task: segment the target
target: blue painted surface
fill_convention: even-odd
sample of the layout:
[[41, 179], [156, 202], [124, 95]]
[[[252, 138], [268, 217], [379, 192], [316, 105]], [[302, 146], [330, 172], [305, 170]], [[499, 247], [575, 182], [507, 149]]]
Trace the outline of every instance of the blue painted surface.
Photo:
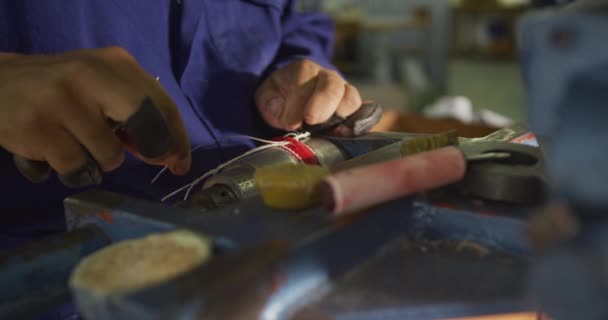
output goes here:
[[[523, 255], [528, 251], [522, 238], [523, 223], [518, 218], [482, 216], [471, 212], [438, 208], [411, 198], [407, 198], [383, 205], [358, 218], [355, 223], [339, 227], [323, 209], [316, 209], [298, 213], [289, 213], [266, 210], [259, 199], [242, 203], [239, 207], [239, 213], [235, 214], [234, 208], [227, 208], [211, 214], [204, 214], [194, 211], [172, 208], [157, 204], [105, 193], [91, 192], [66, 202], [66, 211], [70, 229], [74, 229], [91, 224], [99, 228], [113, 241], [142, 236], [149, 233], [181, 227], [186, 227], [221, 238], [236, 245], [231, 250], [259, 245], [266, 241], [288, 239], [293, 251], [281, 266], [280, 271], [288, 279], [280, 290], [268, 301], [267, 310], [271, 314], [283, 314], [296, 304], [304, 302], [309, 294], [340, 277], [353, 268], [381, 252], [383, 246], [400, 235], [408, 234], [413, 236], [449, 240], [468, 240], [496, 250], [502, 250]], [[49, 259], [60, 259], [63, 270], [69, 270], [79, 259], [63, 257], [60, 249], [38, 257], [33, 263], [48, 263]], [[16, 275], [14, 281], [28, 281], [26, 274]], [[22, 263], [14, 263], [9, 266], [17, 271], [22, 268]]]
[[98, 249], [110, 244], [110, 240], [98, 227], [87, 227], [72, 233], [49, 237], [42, 242], [32, 244], [20, 250], [0, 256], [0, 318], [7, 317], [21, 318], [26, 316], [30, 317], [54, 305], [65, 303], [69, 300], [69, 293], [66, 286], [70, 273], [79, 260]]
[[[77, 223], [70, 226], [70, 230], [77, 230], [82, 227], [90, 224], [98, 226], [111, 241], [114, 242], [142, 237], [151, 233], [167, 231], [174, 229], [176, 225], [158, 220], [146, 219], [118, 209], [113, 212], [108, 214], [111, 216], [111, 221], [98, 215], [93, 215], [80, 218]], [[71, 222], [76, 223], [73, 219]]]
[[409, 226], [408, 232], [413, 235], [418, 235], [432, 239], [461, 241], [466, 240], [486, 246], [493, 249], [521, 255], [529, 254], [530, 250], [523, 233], [524, 223], [521, 219], [515, 217], [497, 216], [487, 216], [472, 212], [436, 207], [424, 202], [415, 202], [413, 211], [413, 224]]

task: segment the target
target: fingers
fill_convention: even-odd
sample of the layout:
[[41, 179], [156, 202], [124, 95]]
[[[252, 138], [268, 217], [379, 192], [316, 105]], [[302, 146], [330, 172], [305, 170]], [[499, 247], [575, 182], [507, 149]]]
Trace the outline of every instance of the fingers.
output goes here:
[[[64, 129], [58, 126], [48, 126], [34, 134], [35, 136], [31, 141], [41, 149], [44, 155], [44, 160], [50, 167], [56, 171], [62, 183], [69, 187], [82, 187], [90, 185], [100, 184], [102, 179], [98, 165], [89, 156], [81, 144], [77, 139]], [[46, 138], [49, 136], [54, 137], [50, 141]]]
[[[113, 62], [117, 72], [125, 79], [126, 84], [136, 81], [135, 77], [146, 79], [149, 81], [142, 81], [141, 89], [142, 93], [135, 104], [137, 112], [148, 103], [160, 111], [169, 135], [168, 150], [162, 155], [152, 158], [146, 157], [146, 153], [135, 153], [141, 158], [148, 163], [168, 166], [169, 170], [174, 174], [183, 175], [188, 172], [191, 164], [190, 142], [180, 114], [176, 105], [160, 83], [144, 71], [130, 54], [121, 48], [111, 47], [101, 54], [107, 59]], [[136, 132], [140, 135], [148, 135], [150, 140], [147, 144], [159, 144], [162, 137], [158, 136], [161, 124], [157, 121], [145, 121], [152, 117], [148, 117], [140, 122]], [[110, 115], [114, 114], [114, 120], [124, 120], [124, 114], [118, 114], [119, 110], [110, 109], [105, 112]], [[146, 137], [135, 140], [145, 142]], [[135, 113], [130, 113], [127, 117], [131, 116]], [[112, 102], [108, 102], [109, 107]]]
[[[60, 175], [67, 175], [77, 171], [85, 165], [87, 161], [87, 154], [80, 142], [65, 129], [49, 121], [36, 122], [36, 127], [35, 131], [31, 126], [20, 132], [20, 137], [28, 144], [20, 144], [14, 148], [10, 145], [8, 147], [15, 155], [15, 163], [25, 176], [31, 179], [38, 180], [33, 182], [41, 182], [45, 180], [48, 175], [45, 171], [44, 167], [49, 166]], [[34, 164], [39, 168], [30, 168]], [[32, 172], [33, 169], [39, 172]]]
[[344, 97], [346, 91], [345, 86], [345, 81], [334, 71], [323, 70], [319, 73], [314, 91], [304, 107], [304, 121], [308, 124], [313, 125], [325, 122], [337, 109]]
[[[124, 157], [123, 146], [118, 138], [111, 129], [101, 114], [76, 105], [65, 108], [73, 109], [66, 112], [63, 124], [73, 137], [77, 137], [78, 141], [92, 156], [102, 170], [108, 172], [117, 168], [122, 164]], [[82, 110], [74, 110], [76, 108]]]
[[[159, 83], [146, 73], [126, 51], [115, 47], [84, 52], [85, 59], [69, 60], [70, 76], [66, 78], [67, 86], [78, 103], [90, 109], [99, 108], [102, 116], [121, 124], [135, 124], [136, 129], [128, 130], [132, 136], [128, 137], [134, 144], [130, 150], [137, 156], [149, 164], [167, 165], [174, 174], [186, 174], [190, 166], [190, 143], [177, 108], [172, 100]], [[113, 168], [119, 161], [114, 142], [105, 139], [105, 152], [112, 152], [105, 156], [101, 155], [102, 149], [97, 146], [96, 150], [100, 150], [100, 154], [92, 154], [97, 158], [111, 158], [103, 168]], [[158, 111], [160, 116], [154, 117], [154, 112], [138, 112], [146, 106]], [[144, 147], [154, 147], [153, 152], [144, 152]], [[134, 114], [141, 118], [144, 113], [143, 119], [133, 119]], [[95, 133], [80, 130], [89, 135], [95, 135]], [[101, 134], [100, 127], [96, 126], [96, 132]], [[164, 145], [166, 150], [159, 150]], [[72, 128], [76, 131], [80, 128]]]
[[316, 78], [311, 78], [305, 82], [294, 86], [295, 89], [291, 91], [285, 100], [285, 110], [282, 115], [281, 120], [281, 126], [283, 129], [291, 131], [299, 129], [302, 125], [304, 119], [305, 109], [308, 102], [315, 89], [317, 80]]
[[30, 182], [37, 183], [41, 183], [47, 180], [51, 173], [52, 173], [52, 169], [46, 161], [39, 161], [27, 159], [17, 155], [13, 155], [13, 160], [15, 165], [22, 175], [27, 178]]
[[274, 127], [286, 130], [296, 130], [302, 127], [303, 123], [310, 125], [324, 124], [334, 113], [342, 117], [346, 117], [355, 112], [361, 105], [361, 98], [357, 89], [345, 81], [336, 71], [325, 69], [313, 62], [306, 60], [301, 60], [293, 63], [284, 68], [277, 71], [260, 86], [256, 92], [255, 100], [261, 115], [265, 122]]
[[66, 186], [74, 188], [85, 187], [91, 185], [99, 185], [102, 181], [102, 176], [98, 165], [95, 160], [91, 159], [89, 155], [78, 140], [65, 130], [54, 126], [53, 130], [49, 130], [49, 134], [54, 136], [53, 143], [46, 144], [49, 146], [45, 149], [45, 158], [47, 163], [58, 173], [60, 181]]
[[[346, 83], [345, 86], [344, 96], [340, 102], [336, 110], [336, 113], [344, 117], [351, 115], [356, 111], [362, 106], [362, 100], [358, 90], [350, 84]], [[331, 133], [333, 135], [347, 137], [353, 136], [353, 129], [345, 125], [340, 125], [334, 129]]]
[[352, 114], [360, 108], [362, 104], [362, 100], [359, 91], [355, 87], [350, 84], [346, 83], [345, 86], [344, 95], [341, 100], [335, 112], [344, 117], [347, 117]]
[[263, 82], [256, 93], [255, 101], [261, 116], [266, 123], [275, 128], [282, 128], [282, 124], [281, 120], [285, 109], [285, 101], [279, 89], [271, 79]]
[[321, 69], [319, 65], [309, 60], [299, 60], [278, 71], [273, 75], [272, 80], [279, 89], [285, 99], [285, 106], [280, 118], [281, 128], [287, 130], [296, 130], [302, 126], [305, 106], [315, 89], [318, 74]]
[[[58, 127], [46, 129], [40, 132], [53, 137], [53, 139], [49, 141], [45, 139], [42, 135], [35, 139], [41, 142], [39, 145], [47, 145], [44, 149], [44, 155], [45, 159], [54, 170], [60, 175], [68, 175], [77, 171], [84, 167], [87, 161], [87, 156], [82, 146], [79, 141], [66, 131]], [[43, 140], [45, 143], [41, 144]]]

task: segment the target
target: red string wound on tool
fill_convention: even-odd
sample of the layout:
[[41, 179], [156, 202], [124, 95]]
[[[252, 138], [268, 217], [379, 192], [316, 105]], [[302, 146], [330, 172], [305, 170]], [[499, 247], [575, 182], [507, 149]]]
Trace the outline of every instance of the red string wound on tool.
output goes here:
[[278, 137], [271, 140], [276, 141], [285, 141], [290, 143], [286, 145], [280, 147], [289, 153], [296, 158], [301, 162], [305, 164], [312, 165], [320, 165], [315, 153], [310, 147], [298, 140], [291, 137]]

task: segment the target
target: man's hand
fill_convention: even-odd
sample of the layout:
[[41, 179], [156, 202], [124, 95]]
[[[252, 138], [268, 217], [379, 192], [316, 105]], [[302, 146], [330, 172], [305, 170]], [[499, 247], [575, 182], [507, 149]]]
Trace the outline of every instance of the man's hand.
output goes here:
[[301, 60], [292, 63], [281, 69], [276, 71], [260, 85], [256, 93], [256, 104], [264, 120], [273, 127], [290, 131], [298, 129], [305, 123], [309, 125], [315, 125], [325, 122], [335, 113], [342, 117], [347, 117], [358, 109], [361, 105], [361, 98], [357, 89], [348, 83], [335, 71], [324, 68], [309, 60]]
[[[89, 156], [93, 158], [99, 168], [104, 171], [115, 170], [124, 160], [124, 146], [147, 163], [167, 166], [174, 174], [185, 174], [190, 168], [190, 149], [189, 142], [178, 111], [171, 99], [156, 80], [145, 72], [127, 52], [120, 48], [112, 47], [103, 49], [85, 50], [56, 55], [29, 55], [0, 54], [0, 146], [12, 153], [27, 159], [45, 161], [60, 175], [67, 175], [78, 171], [87, 165]], [[154, 159], [146, 159], [129, 145], [125, 146], [112, 129], [110, 123], [122, 124], [138, 111], [144, 101], [158, 109], [164, 117], [171, 133], [172, 144], [165, 154]], [[145, 128], [146, 122], [140, 123], [136, 126], [152, 133], [155, 128]]]

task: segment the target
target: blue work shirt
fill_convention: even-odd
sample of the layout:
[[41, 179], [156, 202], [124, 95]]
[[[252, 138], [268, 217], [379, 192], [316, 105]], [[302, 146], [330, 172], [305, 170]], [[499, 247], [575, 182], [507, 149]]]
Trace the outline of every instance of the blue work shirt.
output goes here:
[[[236, 133], [255, 135], [268, 135], [267, 128], [259, 116], [253, 102], [254, 90], [265, 75], [299, 58], [308, 58], [328, 68], [332, 42], [332, 24], [323, 14], [297, 14], [293, 0], [169, 0], [161, 1], [139, 0], [72, 0], [50, 1], [28, 0], [0, 0], [0, 52], [13, 52], [27, 54], [54, 54], [77, 49], [119, 46], [130, 52], [144, 69], [159, 80], [178, 106], [193, 146], [201, 146], [193, 154], [192, 170], [187, 177], [174, 177], [167, 173], [154, 184], [149, 183], [159, 170], [128, 155], [126, 161], [121, 168], [104, 176], [103, 189], [152, 200], [158, 200], [167, 193], [189, 182], [211, 168], [252, 146], [248, 141], [231, 139], [226, 136]], [[63, 229], [62, 200], [68, 195], [81, 191], [64, 188], [55, 177], [45, 183], [34, 185], [24, 179], [15, 168], [10, 154], [0, 149], [0, 174], [3, 186], [1, 200], [3, 221], [0, 234], [5, 244], [30, 238], [32, 233], [40, 235]]]

